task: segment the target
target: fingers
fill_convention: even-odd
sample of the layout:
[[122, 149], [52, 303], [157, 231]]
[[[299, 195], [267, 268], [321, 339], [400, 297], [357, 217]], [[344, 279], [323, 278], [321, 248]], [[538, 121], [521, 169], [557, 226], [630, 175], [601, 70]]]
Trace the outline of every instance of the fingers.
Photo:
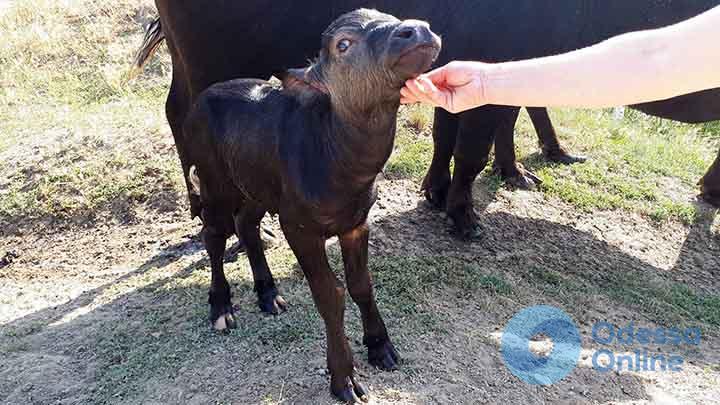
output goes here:
[[415, 81], [416, 80], [412, 80], [407, 82], [405, 87], [401, 90], [401, 101], [403, 104], [424, 103], [432, 103], [423, 93], [423, 92]]
[[415, 82], [416, 79], [407, 81], [405, 87], [401, 91], [401, 100], [404, 104], [421, 103], [426, 103], [428, 102], [422, 94], [418, 86]]
[[437, 107], [449, 108], [447, 101], [449, 99], [448, 90], [441, 90], [430, 80], [426, 77], [422, 76], [417, 79], [408, 81], [405, 87], [401, 93], [404, 99], [410, 102], [419, 102], [431, 105]]
[[404, 87], [401, 91], [401, 104], [413, 104], [421, 102], [412, 94], [412, 92], [406, 87]]
[[447, 87], [443, 85], [447, 82], [448, 69], [446, 65], [434, 70], [413, 80], [409, 80], [401, 91], [401, 103], [405, 104], [422, 103], [430, 104], [436, 107], [440, 106], [445, 108], [444, 101], [448, 98], [438, 88], [438, 86]]

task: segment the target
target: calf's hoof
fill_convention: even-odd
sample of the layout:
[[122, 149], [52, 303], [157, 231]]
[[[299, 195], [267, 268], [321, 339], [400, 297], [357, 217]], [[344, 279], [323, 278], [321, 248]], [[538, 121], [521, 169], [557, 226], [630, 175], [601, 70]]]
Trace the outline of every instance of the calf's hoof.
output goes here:
[[233, 329], [237, 329], [237, 324], [234, 318], [233, 310], [231, 305], [227, 305], [229, 306], [224, 306], [218, 309], [211, 309], [211, 315], [210, 319], [213, 329], [220, 332], [224, 332]]
[[344, 403], [349, 404], [367, 403], [369, 400], [369, 395], [367, 390], [363, 385], [359, 383], [356, 377], [352, 376], [346, 378], [342, 381], [335, 383], [335, 380], [331, 385], [331, 392], [338, 400]]
[[579, 155], [573, 155], [563, 150], [559, 150], [555, 151], [543, 151], [543, 154], [548, 161], [565, 165], [569, 165], [586, 162], [589, 159], [585, 156]]
[[278, 294], [278, 290], [276, 288], [272, 288], [263, 292], [258, 293], [258, 305], [261, 311], [266, 314], [271, 315], [278, 315], [287, 310], [287, 304], [285, 300]]
[[398, 369], [401, 362], [401, 359], [390, 340], [386, 338], [373, 344], [368, 344], [368, 358], [371, 365], [383, 371], [394, 371]]

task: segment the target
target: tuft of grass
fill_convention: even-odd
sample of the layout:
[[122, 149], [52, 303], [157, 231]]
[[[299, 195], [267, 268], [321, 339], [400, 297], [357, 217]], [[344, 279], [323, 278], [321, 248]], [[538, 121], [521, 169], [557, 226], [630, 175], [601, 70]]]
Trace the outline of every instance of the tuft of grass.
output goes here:
[[640, 308], [645, 312], [652, 314], [654, 320], [663, 321], [668, 325], [679, 322], [683, 323], [700, 322], [715, 329], [720, 328], [720, 295], [714, 294], [700, 293], [683, 284], [672, 282], [659, 282], [650, 281], [635, 274], [629, 273], [618, 277], [607, 289], [606, 294], [615, 299], [630, 305], [634, 305]]
[[422, 179], [426, 172], [432, 159], [433, 149], [432, 139], [421, 137], [408, 133], [406, 130], [400, 129], [396, 141], [396, 150], [387, 164], [385, 170], [385, 174], [392, 178], [409, 178], [417, 181]]
[[469, 285], [466, 285], [466, 288], [472, 289], [478, 286], [482, 289], [494, 294], [501, 295], [510, 295], [513, 291], [512, 287], [502, 276], [494, 275], [481, 275], [477, 280], [477, 282], [474, 282]]
[[427, 291], [440, 285], [457, 288], [470, 293], [480, 290], [501, 295], [506, 295], [512, 292], [511, 284], [498, 274], [488, 273], [486, 269], [476, 264], [466, 262], [448, 257], [425, 257], [421, 256], [407, 257], [374, 257], [369, 265], [377, 275], [375, 279], [379, 290], [385, 290], [391, 298], [397, 302], [419, 302], [419, 292]]
[[[5, 186], [6, 190], [0, 197], [0, 216], [9, 219], [22, 219], [46, 217], [50, 216], [59, 219], [87, 216], [116, 202], [128, 204], [148, 202], [161, 203], [164, 196], [175, 201], [180, 192], [181, 179], [176, 169], [176, 162], [165, 155], [172, 156], [172, 150], [139, 150], [141, 145], [137, 145], [129, 151], [123, 147], [117, 150], [105, 149], [103, 150], [85, 147], [65, 149], [61, 157], [56, 156], [38, 165], [29, 177], [27, 172], [15, 173]], [[92, 156], [90, 160], [82, 156]]]
[[401, 117], [404, 117], [406, 127], [413, 130], [414, 132], [419, 134], [426, 133], [432, 130], [433, 116], [433, 111], [430, 107], [422, 105], [411, 105], [407, 107]]

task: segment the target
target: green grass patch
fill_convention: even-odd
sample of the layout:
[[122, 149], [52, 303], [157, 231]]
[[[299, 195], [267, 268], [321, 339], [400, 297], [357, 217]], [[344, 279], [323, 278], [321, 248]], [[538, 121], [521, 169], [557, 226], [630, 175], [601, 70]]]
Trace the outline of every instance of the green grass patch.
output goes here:
[[401, 108], [395, 150], [385, 169], [385, 174], [393, 178], [409, 178], [415, 180], [421, 180], [425, 174], [431, 162], [433, 153], [433, 141], [431, 136], [433, 117], [433, 110], [425, 106], [416, 105]]
[[700, 322], [715, 329], [720, 328], [720, 295], [714, 294], [699, 293], [684, 284], [669, 282], [658, 282], [645, 280], [634, 274], [630, 274], [618, 278], [617, 282], [608, 289], [609, 295], [617, 300], [641, 308], [644, 312], [651, 314], [653, 321], [663, 321], [667, 324]]
[[[596, 210], [619, 210], [640, 213], [658, 222], [677, 221], [687, 224], [693, 224], [698, 215], [698, 209], [690, 198], [697, 188], [696, 182], [705, 172], [715, 157], [718, 143], [714, 136], [717, 124], [695, 125], [682, 124], [646, 116], [640, 113], [629, 110], [622, 121], [615, 121], [609, 111], [554, 110], [552, 114], [557, 128], [569, 150], [589, 155], [590, 159], [587, 163], [568, 166], [547, 163], [535, 155], [529, 157], [524, 160], [528, 168], [537, 172], [544, 182], [540, 189], [544, 193], [559, 198], [581, 210], [590, 212]], [[526, 133], [528, 137], [517, 137], [522, 148], [534, 148], [534, 131], [528, 117], [523, 113], [518, 129], [522, 133]]]
[[685, 284], [665, 280], [635, 271], [618, 271], [608, 272], [599, 268], [596, 273], [564, 273], [554, 269], [536, 265], [531, 267], [523, 274], [523, 278], [528, 285], [540, 290], [544, 294], [560, 299], [569, 309], [588, 296], [600, 295], [608, 298], [617, 303], [634, 308], [650, 320], [668, 326], [676, 326], [680, 325], [695, 326], [699, 325], [715, 330], [720, 330], [720, 295], [696, 291]]

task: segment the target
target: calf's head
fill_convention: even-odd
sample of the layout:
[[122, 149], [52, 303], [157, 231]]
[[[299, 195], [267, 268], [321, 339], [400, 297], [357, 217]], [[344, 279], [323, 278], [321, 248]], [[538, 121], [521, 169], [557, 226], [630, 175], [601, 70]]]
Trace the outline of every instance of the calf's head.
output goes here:
[[334, 107], [356, 114], [369, 111], [380, 105], [399, 103], [399, 91], [407, 80], [427, 71], [438, 56], [441, 48], [441, 40], [430, 28], [426, 22], [415, 20], [402, 21], [390, 15], [373, 10], [361, 9], [346, 14], [334, 21], [323, 34], [319, 57], [309, 68], [289, 70], [283, 80], [286, 87], [294, 90], [307, 97], [328, 97]]

